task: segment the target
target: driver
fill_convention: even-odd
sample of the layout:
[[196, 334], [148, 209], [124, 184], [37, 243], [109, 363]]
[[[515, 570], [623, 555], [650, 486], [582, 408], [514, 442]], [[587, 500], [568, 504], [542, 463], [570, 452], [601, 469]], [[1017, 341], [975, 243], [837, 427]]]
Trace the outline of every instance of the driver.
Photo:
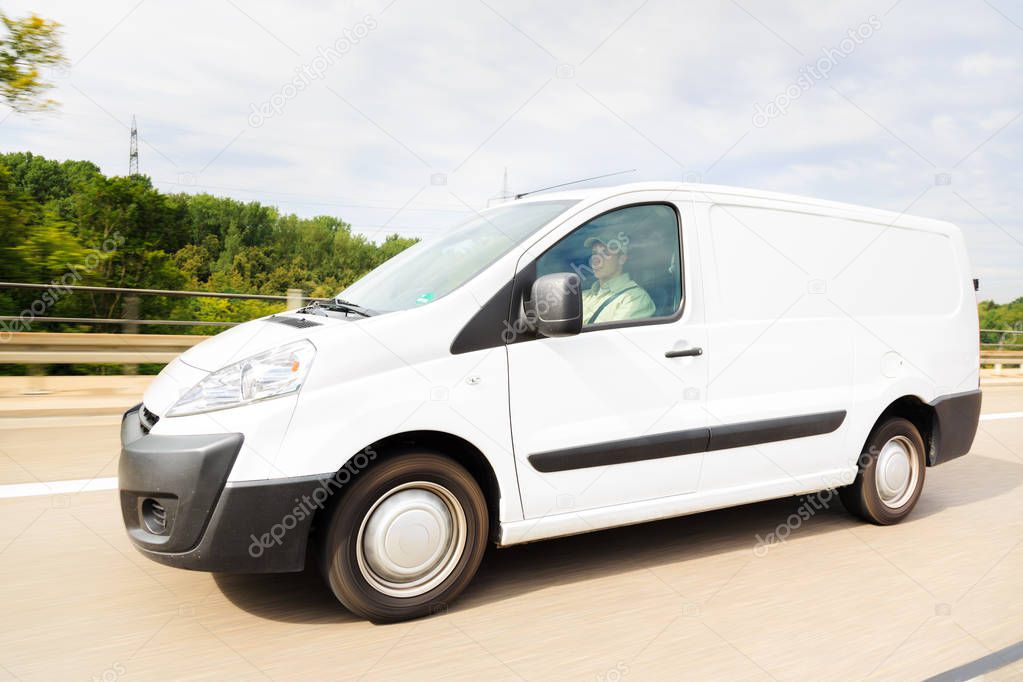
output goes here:
[[655, 304], [647, 292], [634, 281], [624, 269], [628, 256], [628, 238], [621, 233], [616, 235], [603, 234], [585, 239], [584, 246], [591, 249], [590, 264], [597, 280], [582, 296], [584, 325], [651, 317], [655, 312]]

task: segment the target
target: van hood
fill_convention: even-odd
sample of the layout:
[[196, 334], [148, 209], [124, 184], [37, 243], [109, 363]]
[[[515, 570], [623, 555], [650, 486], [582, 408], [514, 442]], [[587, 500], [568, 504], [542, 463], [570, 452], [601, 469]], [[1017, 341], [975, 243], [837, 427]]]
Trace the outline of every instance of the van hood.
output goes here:
[[244, 323], [203, 341], [183, 353], [178, 359], [187, 365], [204, 371], [211, 372], [255, 354], [307, 337], [311, 331], [334, 324], [346, 324], [346, 319], [314, 315], [278, 314]]

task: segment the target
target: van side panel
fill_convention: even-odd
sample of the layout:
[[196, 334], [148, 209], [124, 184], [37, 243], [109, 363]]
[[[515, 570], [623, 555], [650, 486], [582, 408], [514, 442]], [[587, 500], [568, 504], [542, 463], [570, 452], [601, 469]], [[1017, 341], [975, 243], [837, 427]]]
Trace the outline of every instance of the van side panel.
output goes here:
[[897, 217], [883, 223], [874, 212], [731, 196], [706, 206], [710, 248], [705, 252], [710, 323], [708, 409], [716, 420], [737, 420], [755, 414], [771, 417], [807, 412], [813, 404], [821, 410], [847, 410], [846, 422], [837, 434], [731, 451], [727, 457], [707, 457], [700, 490], [771, 481], [781, 475], [800, 480], [814, 472], [828, 477], [841, 470], [840, 485], [854, 470], [859, 451], [881, 412], [896, 399], [910, 394], [925, 403], [978, 387], [978, 359], [976, 309], [962, 236], [954, 226], [934, 221]]
[[847, 310], [855, 324], [853, 338], [856, 356], [854, 382], [857, 448], [861, 448], [882, 410], [903, 396], [914, 396], [924, 403], [933, 403], [944, 397], [979, 388], [979, 351], [976, 303], [962, 237], [954, 227], [940, 223], [907, 227], [900, 224], [875, 226], [876, 236], [870, 244], [835, 281], [835, 302]]
[[[851, 322], [829, 302], [827, 278], [841, 263], [841, 256], [857, 245], [842, 226], [820, 224], [818, 217], [789, 208], [731, 202], [706, 205], [707, 242], [713, 246], [705, 255], [704, 265], [716, 290], [707, 304], [709, 324], [707, 405], [715, 424], [778, 418], [798, 419], [817, 414], [847, 412], [851, 404], [852, 357]], [[830, 480], [821, 487], [840, 484], [849, 471], [847, 431], [845, 423], [820, 435], [792, 440], [762, 443], [707, 454], [700, 491], [789, 485], [794, 492], [807, 485], [807, 478], [827, 476]]]

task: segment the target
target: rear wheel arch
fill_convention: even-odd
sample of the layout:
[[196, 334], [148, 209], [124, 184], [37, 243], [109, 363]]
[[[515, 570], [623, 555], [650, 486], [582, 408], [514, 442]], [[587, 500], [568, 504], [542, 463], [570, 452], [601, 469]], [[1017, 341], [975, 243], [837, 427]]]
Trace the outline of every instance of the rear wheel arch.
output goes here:
[[933, 466], [935, 458], [938, 434], [937, 414], [934, 407], [915, 395], [904, 395], [890, 403], [879, 416], [872, 426], [868, 438], [876, 431], [878, 427], [891, 418], [900, 417], [911, 422], [919, 432], [924, 442], [927, 466]]

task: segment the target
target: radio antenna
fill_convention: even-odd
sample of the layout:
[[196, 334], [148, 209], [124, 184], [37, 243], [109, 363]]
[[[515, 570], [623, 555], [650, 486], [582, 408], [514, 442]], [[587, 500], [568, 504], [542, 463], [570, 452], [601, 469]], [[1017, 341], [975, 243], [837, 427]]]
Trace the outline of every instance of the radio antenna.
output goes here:
[[566, 186], [599, 179], [635, 172], [637, 169], [629, 169], [592, 177], [572, 181], [555, 185], [542, 188], [521, 193], [514, 195], [516, 200], [528, 195]]

